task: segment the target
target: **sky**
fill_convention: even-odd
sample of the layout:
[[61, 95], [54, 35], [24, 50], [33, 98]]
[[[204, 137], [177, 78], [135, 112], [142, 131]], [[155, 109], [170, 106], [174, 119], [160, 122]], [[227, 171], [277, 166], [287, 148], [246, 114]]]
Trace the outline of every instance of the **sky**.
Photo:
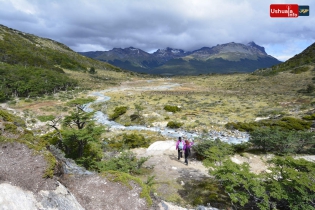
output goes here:
[[[185, 0], [0, 0], [0, 24], [27, 33], [61, 42], [77, 52], [96, 51], [106, 51], [116, 48], [136, 47], [150, 53], [168, 47], [190, 51], [196, 50], [202, 47], [211, 47], [221, 44], [232, 42], [245, 44], [252, 41], [259, 45], [264, 47], [268, 54], [282, 61], [286, 60], [301, 52], [315, 42], [315, 0]], [[310, 5], [310, 16], [301, 16], [297, 18], [270, 18], [270, 4], [289, 4]]]

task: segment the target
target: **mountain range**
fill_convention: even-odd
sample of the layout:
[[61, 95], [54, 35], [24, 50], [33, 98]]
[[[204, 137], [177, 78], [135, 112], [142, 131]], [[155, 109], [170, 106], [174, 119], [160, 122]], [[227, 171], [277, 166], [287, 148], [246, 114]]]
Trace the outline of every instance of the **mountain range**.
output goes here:
[[280, 61], [265, 52], [264, 47], [260, 46], [253, 42], [245, 44], [231, 42], [226, 44], [217, 45], [213, 47], [203, 47], [197, 50], [191, 51], [185, 51], [181, 49], [171, 49], [173, 48], [159, 49], [153, 53], [148, 53], [140, 49], [132, 47], [121, 49], [123, 48], [114, 48], [108, 51], [100, 51], [78, 52], [82, 55], [95, 59], [106, 62], [124, 69], [142, 73], [172, 75], [193, 75], [215, 73], [253, 72], [254, 71], [261, 68], [266, 68], [281, 63]]

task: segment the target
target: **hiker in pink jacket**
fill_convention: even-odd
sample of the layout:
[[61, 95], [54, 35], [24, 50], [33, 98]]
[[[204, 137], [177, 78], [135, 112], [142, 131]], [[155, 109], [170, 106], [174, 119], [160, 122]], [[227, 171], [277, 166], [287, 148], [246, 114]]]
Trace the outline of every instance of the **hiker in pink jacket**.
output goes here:
[[191, 153], [190, 149], [191, 147], [194, 143], [193, 141], [191, 142], [190, 142], [187, 140], [185, 140], [184, 149], [183, 147], [185, 159], [185, 164], [188, 165], [188, 157], [189, 157]]
[[178, 159], [179, 161], [181, 157], [182, 159], [182, 153], [184, 146], [185, 142], [184, 144], [184, 140], [181, 139], [181, 137], [178, 137], [178, 140], [176, 144], [176, 150], [178, 150]]

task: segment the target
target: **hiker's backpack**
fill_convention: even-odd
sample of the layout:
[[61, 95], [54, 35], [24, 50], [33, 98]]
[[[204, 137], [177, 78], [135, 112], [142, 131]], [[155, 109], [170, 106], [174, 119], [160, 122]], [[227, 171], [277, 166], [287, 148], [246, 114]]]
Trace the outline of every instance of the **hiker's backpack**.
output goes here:
[[184, 147], [183, 142], [184, 141], [180, 141], [178, 147], [179, 150], [183, 150], [183, 145]]

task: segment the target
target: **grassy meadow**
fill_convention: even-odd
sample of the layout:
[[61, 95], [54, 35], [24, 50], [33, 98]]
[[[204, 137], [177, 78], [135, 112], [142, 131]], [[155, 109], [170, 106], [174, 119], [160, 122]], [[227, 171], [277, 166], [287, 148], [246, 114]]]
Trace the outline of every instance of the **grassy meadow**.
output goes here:
[[[228, 122], [249, 122], [260, 118], [282, 116], [302, 117], [308, 110], [313, 109], [314, 95], [305, 91], [308, 85], [314, 83], [313, 78], [315, 74], [314, 70], [310, 70], [299, 74], [294, 74], [287, 72], [282, 72], [274, 76], [261, 76], [249, 74], [209, 75], [163, 78], [159, 78], [152, 80], [138, 78], [134, 78], [128, 82], [121, 83], [122, 88], [107, 92], [106, 95], [110, 96], [111, 100], [103, 104], [99, 104], [94, 108], [105, 111], [105, 106], [108, 114], [112, 114], [115, 107], [124, 106], [128, 107], [127, 112], [115, 121], [125, 125], [131, 125], [140, 124], [148, 126], [161, 125], [165, 125], [170, 121], [177, 121], [183, 123], [183, 128], [189, 130], [196, 130], [202, 132], [212, 129], [222, 129], [222, 126]], [[181, 111], [173, 113], [163, 109], [165, 105], [179, 106]], [[170, 84], [178, 84], [167, 90], [162, 90], [158, 88]], [[134, 120], [129, 117], [136, 114], [139, 117]]]
[[[173, 77], [168, 78], [130, 73], [96, 69], [97, 73], [93, 75], [76, 71], [64, 70], [69, 77], [79, 81], [79, 87], [75, 90], [64, 92], [35, 99], [21, 99], [10, 104], [14, 108], [20, 109], [31, 119], [39, 116], [60, 115], [66, 114], [69, 110], [66, 105], [67, 101], [79, 97], [84, 98], [92, 91], [109, 90], [105, 94], [111, 97], [110, 101], [95, 105], [94, 109], [99, 110], [111, 115], [116, 107], [127, 106], [127, 112], [115, 120], [120, 123], [127, 126], [131, 125], [160, 126], [165, 127], [169, 121], [182, 122], [182, 128], [186, 130], [204, 132], [211, 130], [222, 130], [227, 122], [250, 122], [260, 118], [282, 116], [302, 117], [309, 110], [314, 108], [314, 93], [306, 93], [307, 86], [314, 83], [315, 72], [313, 67], [308, 71], [297, 74], [282, 72], [272, 76], [264, 76], [249, 74], [206, 75]], [[182, 110], [174, 113], [164, 110], [165, 105], [178, 106]], [[156, 135], [149, 132], [143, 132], [150, 136]], [[164, 139], [161, 135], [157, 138]]]

